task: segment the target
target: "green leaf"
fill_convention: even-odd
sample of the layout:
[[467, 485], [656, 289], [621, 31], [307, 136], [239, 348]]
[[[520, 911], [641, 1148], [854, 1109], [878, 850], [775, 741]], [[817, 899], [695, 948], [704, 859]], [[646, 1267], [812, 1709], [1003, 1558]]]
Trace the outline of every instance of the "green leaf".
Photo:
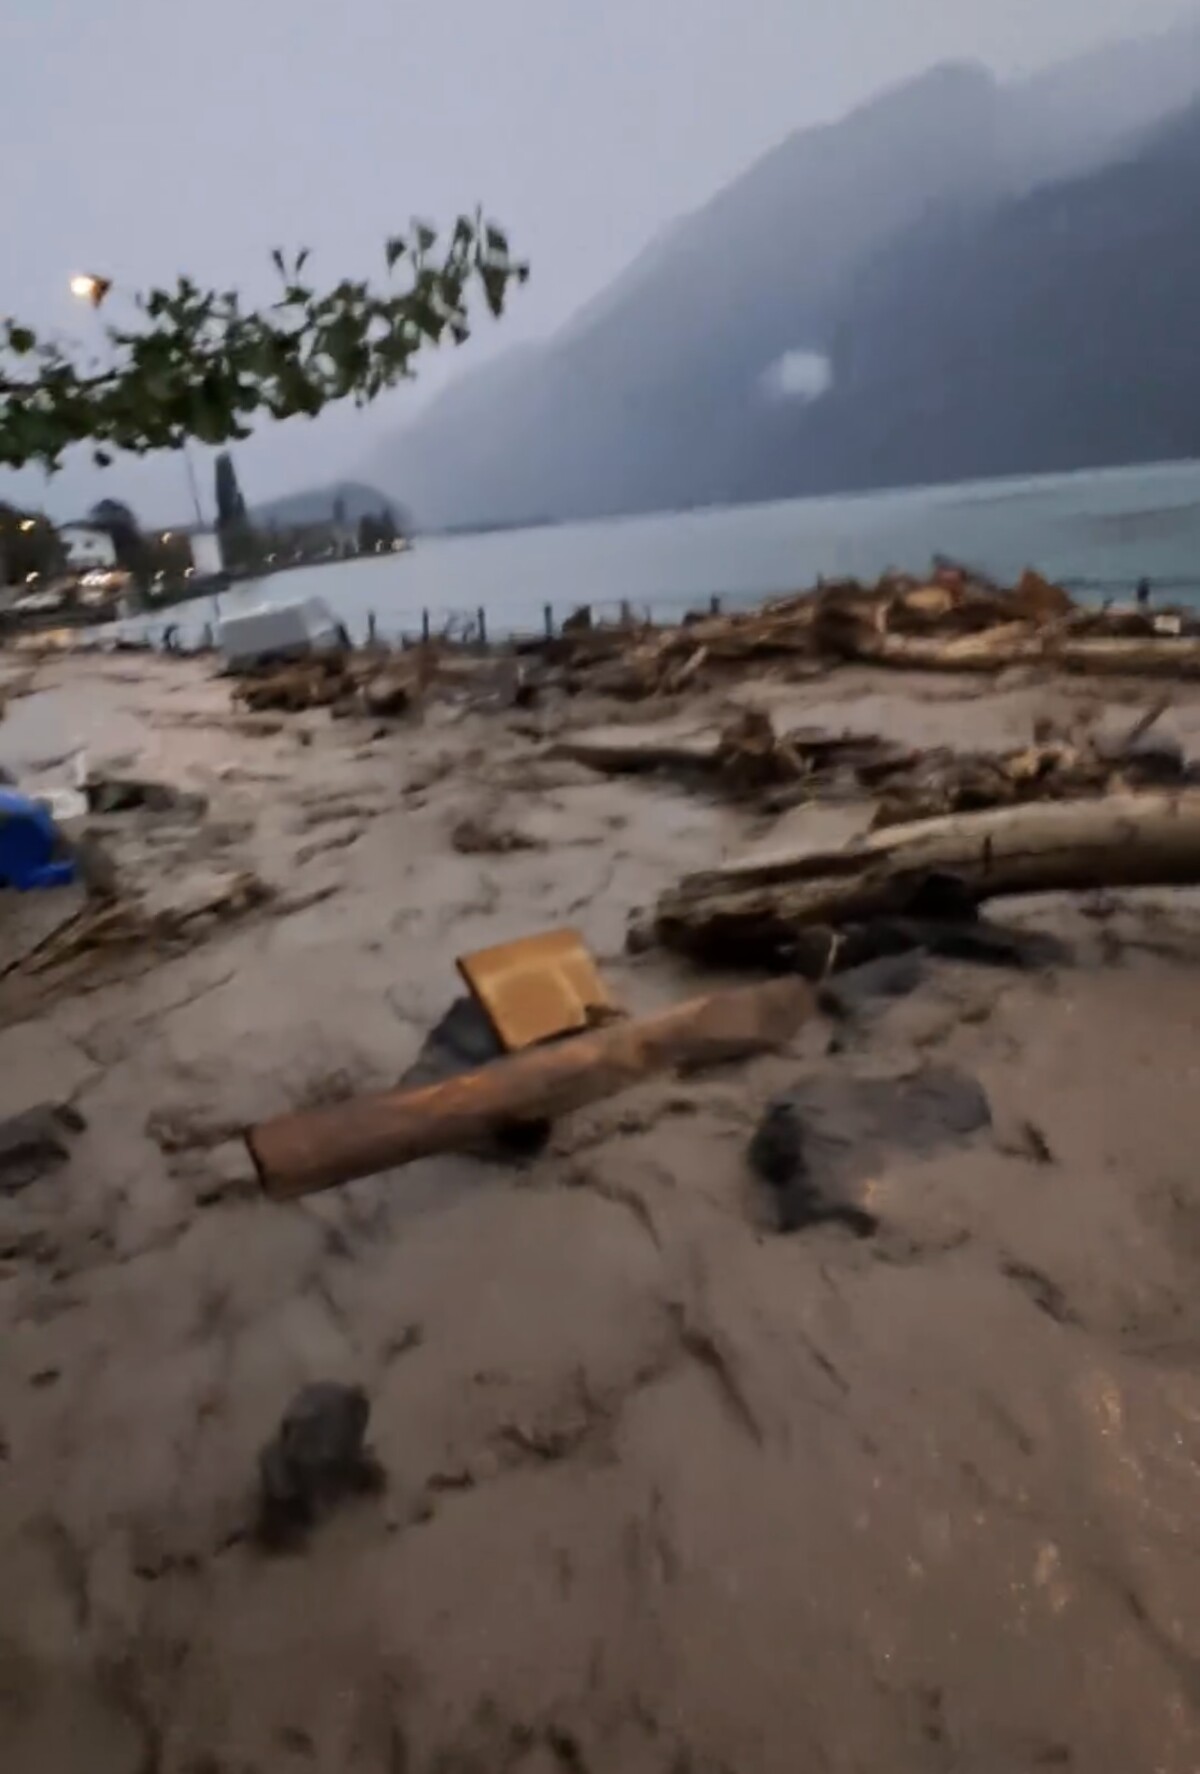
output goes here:
[[67, 450], [77, 442], [91, 443], [96, 465], [108, 465], [115, 452], [176, 448], [192, 437], [218, 444], [247, 434], [249, 414], [316, 414], [327, 402], [351, 398], [362, 405], [413, 372], [412, 364], [424, 348], [467, 338], [473, 313], [481, 297], [494, 314], [502, 312], [512, 281], [525, 282], [528, 268], [509, 259], [507, 235], [477, 213], [458, 216], [448, 243], [438, 250], [435, 229], [416, 220], [409, 236], [392, 236], [384, 246], [389, 271], [406, 257], [412, 265], [411, 287], [378, 292], [364, 280], [345, 279], [320, 291], [299, 281], [310, 253], [302, 248], [291, 268], [278, 247], [270, 255], [283, 283], [283, 297], [261, 311], [241, 310], [236, 290], [204, 290], [188, 275], [134, 297], [134, 322], [104, 329], [105, 356], [41, 341], [33, 329], [9, 317], [0, 319], [0, 347], [16, 357], [35, 357], [26, 379], [0, 393], [0, 465], [19, 466], [35, 461], [52, 473]]

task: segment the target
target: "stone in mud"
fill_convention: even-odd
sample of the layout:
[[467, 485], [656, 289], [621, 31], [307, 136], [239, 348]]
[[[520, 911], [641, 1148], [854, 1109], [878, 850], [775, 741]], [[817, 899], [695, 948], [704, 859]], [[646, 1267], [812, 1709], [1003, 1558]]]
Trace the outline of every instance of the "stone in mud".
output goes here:
[[343, 1498], [379, 1489], [383, 1472], [364, 1443], [371, 1408], [364, 1389], [335, 1382], [315, 1382], [302, 1387], [287, 1408], [277, 1433], [259, 1454], [260, 1492], [257, 1534], [264, 1545], [281, 1546], [293, 1543]]
[[66, 1163], [70, 1155], [69, 1136], [78, 1133], [86, 1125], [83, 1116], [69, 1104], [43, 1103], [0, 1122], [0, 1195], [16, 1194], [44, 1175]]
[[903, 1078], [811, 1078], [769, 1105], [751, 1141], [747, 1155], [752, 1169], [773, 1191], [779, 1229], [786, 1232], [825, 1222], [841, 1223], [860, 1236], [869, 1236], [879, 1223], [865, 1201], [865, 1186], [890, 1154], [930, 1155], [991, 1125], [990, 1105], [978, 1081], [951, 1067], [929, 1067]]
[[820, 991], [821, 1006], [829, 1014], [840, 1017], [853, 1017], [881, 1003], [909, 995], [921, 985], [927, 973], [925, 957], [920, 950], [884, 955], [834, 976]]
[[842, 1224], [859, 1237], [869, 1236], [876, 1230], [877, 1220], [846, 1187], [845, 1180], [809, 1164], [802, 1115], [796, 1103], [785, 1097], [769, 1105], [752, 1139], [748, 1155], [753, 1170], [775, 1192], [778, 1229], [786, 1233], [822, 1223]]

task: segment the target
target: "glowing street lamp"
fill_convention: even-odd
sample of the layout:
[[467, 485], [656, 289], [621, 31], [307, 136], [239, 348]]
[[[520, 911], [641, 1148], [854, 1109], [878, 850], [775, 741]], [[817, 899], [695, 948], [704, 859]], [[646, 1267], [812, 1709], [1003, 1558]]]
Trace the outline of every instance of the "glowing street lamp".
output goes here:
[[[78, 299], [87, 301], [97, 310], [112, 287], [111, 279], [93, 274], [78, 273], [71, 276], [69, 286], [72, 294]], [[204, 530], [205, 522], [195, 478], [195, 473], [191, 457], [185, 443], [183, 447], [183, 453], [190, 491], [195, 509], [198, 527]]]
[[100, 276], [79, 273], [72, 276], [70, 280], [71, 293], [78, 299], [89, 301], [93, 307], [98, 308], [111, 288], [111, 280]]

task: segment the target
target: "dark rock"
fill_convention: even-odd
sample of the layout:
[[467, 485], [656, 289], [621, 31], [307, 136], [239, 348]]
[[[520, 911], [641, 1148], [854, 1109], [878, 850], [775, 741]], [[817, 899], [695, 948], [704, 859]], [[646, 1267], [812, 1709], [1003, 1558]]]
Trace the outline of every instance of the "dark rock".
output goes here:
[[823, 1176], [809, 1164], [802, 1113], [796, 1101], [783, 1097], [769, 1105], [751, 1141], [748, 1156], [753, 1171], [776, 1192], [779, 1231], [788, 1232], [821, 1223], [841, 1223], [860, 1236], [869, 1236], [876, 1228], [876, 1219], [843, 1191], [839, 1180], [828, 1174]]
[[983, 965], [1035, 970], [1068, 963], [1073, 955], [1068, 944], [1047, 933], [1000, 924], [983, 917], [948, 919], [910, 916], [875, 920], [870, 927], [879, 943], [895, 944], [895, 951], [919, 946], [931, 955]]
[[954, 900], [951, 888], [948, 906], [931, 913], [927, 901], [920, 914], [877, 916], [868, 922], [833, 928], [818, 925], [793, 932], [772, 957], [773, 962], [820, 984], [834, 974], [833, 990], [838, 991], [847, 975], [862, 975], [864, 988], [854, 994], [865, 999], [867, 987], [894, 996], [913, 989], [920, 982], [917, 968], [867, 974], [868, 963], [917, 953], [981, 965], [1036, 969], [1066, 964], [1072, 959], [1069, 946], [1053, 936], [991, 921]]
[[258, 1537], [266, 1545], [281, 1546], [293, 1543], [343, 1498], [380, 1489], [383, 1473], [364, 1442], [371, 1407], [363, 1388], [334, 1382], [315, 1382], [301, 1388], [288, 1407], [276, 1434], [259, 1455], [260, 1489]]
[[748, 1152], [750, 1166], [762, 1180], [775, 1189], [786, 1188], [804, 1173], [804, 1145], [803, 1128], [796, 1105], [789, 1098], [781, 1098], [769, 1104], [752, 1138]]
[[821, 1223], [841, 1223], [861, 1237], [876, 1231], [878, 1220], [865, 1204], [861, 1191], [890, 1151], [926, 1155], [963, 1140], [991, 1124], [990, 1106], [978, 1081], [952, 1068], [930, 1067], [905, 1078], [813, 1078], [769, 1105], [747, 1149], [751, 1169], [774, 1191], [779, 1229], [786, 1232]]
[[886, 1000], [907, 996], [921, 984], [926, 974], [925, 956], [919, 949], [896, 954], [886, 955], [838, 974], [823, 987], [819, 995], [822, 1008], [829, 1014], [844, 1017], [856, 1015], [881, 999]]
[[16, 1194], [42, 1176], [66, 1163], [70, 1155], [69, 1137], [84, 1129], [85, 1121], [81, 1114], [69, 1104], [44, 1103], [29, 1109], [0, 1123], [0, 1195]]

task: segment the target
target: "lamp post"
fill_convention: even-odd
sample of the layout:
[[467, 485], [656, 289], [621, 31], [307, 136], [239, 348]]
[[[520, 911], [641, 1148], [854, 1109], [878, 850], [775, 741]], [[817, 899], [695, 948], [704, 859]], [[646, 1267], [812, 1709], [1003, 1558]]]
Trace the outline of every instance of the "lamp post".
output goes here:
[[[94, 309], [99, 309], [112, 287], [111, 279], [91, 273], [76, 273], [71, 276], [69, 286], [72, 294], [76, 299], [89, 302]], [[196, 516], [198, 527], [202, 530], [206, 528], [193, 462], [185, 440], [182, 448], [189, 489]]]

